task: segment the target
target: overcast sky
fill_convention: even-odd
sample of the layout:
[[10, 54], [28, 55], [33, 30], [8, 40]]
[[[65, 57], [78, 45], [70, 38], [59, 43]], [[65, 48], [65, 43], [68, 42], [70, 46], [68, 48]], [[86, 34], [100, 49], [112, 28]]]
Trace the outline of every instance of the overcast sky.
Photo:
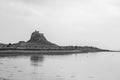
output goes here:
[[46, 36], [48, 40], [55, 43], [59, 45], [87, 45], [96, 46], [101, 48], [112, 49], [119, 49], [120, 51], [120, 0], [0, 0], [0, 42], [3, 43], [15, 43], [19, 41], [27, 41], [30, 37], [31, 34], [35, 29], [38, 30]]

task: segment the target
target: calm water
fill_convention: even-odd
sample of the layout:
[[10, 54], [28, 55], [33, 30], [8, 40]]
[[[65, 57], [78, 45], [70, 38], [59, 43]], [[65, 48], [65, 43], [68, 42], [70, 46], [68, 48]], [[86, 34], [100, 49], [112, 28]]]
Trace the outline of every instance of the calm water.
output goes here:
[[63, 55], [36, 55], [18, 56], [1, 56], [0, 59], [0, 80], [120, 80], [120, 53], [112, 53], [105, 52], [107, 53], [101, 52], [103, 53], [91, 53], [81, 54]]

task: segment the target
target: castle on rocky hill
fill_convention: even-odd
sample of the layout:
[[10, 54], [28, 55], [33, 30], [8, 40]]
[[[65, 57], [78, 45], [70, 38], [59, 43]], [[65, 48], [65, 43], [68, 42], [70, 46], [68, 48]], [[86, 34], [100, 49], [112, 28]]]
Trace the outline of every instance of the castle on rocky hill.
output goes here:
[[55, 49], [59, 47], [59, 46], [51, 42], [46, 39], [43, 33], [38, 33], [40, 32], [35, 30], [31, 35], [30, 40], [26, 41], [28, 42], [23, 41], [19, 41], [19, 42], [14, 44], [10, 44], [6, 45], [8, 44], [4, 45], [1, 45], [0, 47], [3, 48], [10, 48], [23, 49], [54, 49], [55, 47]]
[[26, 41], [27, 42], [23, 41], [19, 41], [18, 43], [10, 44], [12, 43], [6, 44], [0, 44], [0, 50], [72, 50], [76, 51], [77, 50], [79, 52], [93, 52], [104, 51], [108, 51], [106, 50], [100, 49], [95, 47], [87, 46], [82, 46], [84, 47], [80, 46], [58, 46], [58, 45], [51, 42], [47, 40], [43, 33], [38, 33], [40, 32], [35, 30], [31, 35], [30, 40]]

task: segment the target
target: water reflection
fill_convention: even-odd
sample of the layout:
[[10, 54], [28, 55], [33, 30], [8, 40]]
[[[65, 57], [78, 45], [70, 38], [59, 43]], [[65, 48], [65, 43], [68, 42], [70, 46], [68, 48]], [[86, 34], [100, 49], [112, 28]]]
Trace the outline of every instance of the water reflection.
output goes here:
[[34, 55], [30, 57], [32, 67], [33, 66], [43, 66], [41, 64], [44, 60], [44, 56], [42, 55]]

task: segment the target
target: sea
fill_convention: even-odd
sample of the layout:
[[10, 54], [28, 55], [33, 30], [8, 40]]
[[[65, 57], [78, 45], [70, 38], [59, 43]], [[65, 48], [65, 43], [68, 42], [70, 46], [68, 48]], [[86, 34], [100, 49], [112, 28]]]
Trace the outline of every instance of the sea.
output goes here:
[[98, 52], [96, 53], [80, 53], [76, 54], [58, 55], [47, 55], [41, 54], [43, 55], [38, 54], [22, 55], [0, 55], [0, 80], [120, 80], [120, 52]]

